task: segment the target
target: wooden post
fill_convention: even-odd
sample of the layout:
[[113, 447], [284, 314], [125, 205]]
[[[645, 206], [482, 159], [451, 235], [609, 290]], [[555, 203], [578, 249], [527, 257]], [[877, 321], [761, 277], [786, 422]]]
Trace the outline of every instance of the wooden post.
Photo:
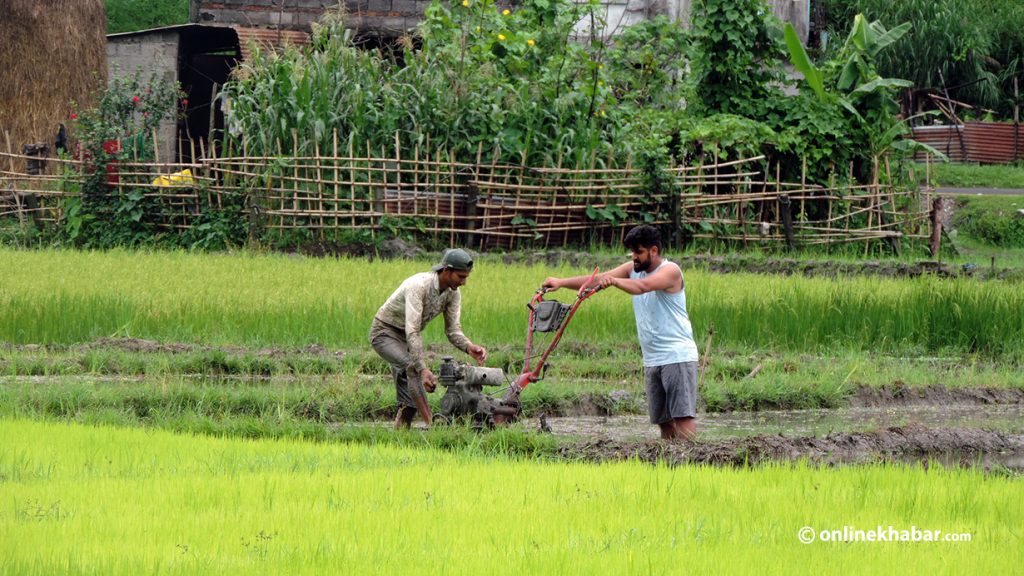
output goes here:
[[[464, 177], [459, 176], [455, 171], [454, 176], [460, 180], [458, 188], [464, 189], [465, 202], [462, 208], [462, 214], [464, 223], [462, 227], [465, 232], [464, 242], [466, 246], [477, 246], [478, 237], [475, 231], [478, 223], [479, 186], [474, 183], [463, 184]], [[482, 160], [483, 143], [479, 142], [476, 160], [473, 172], [478, 177]], [[454, 164], [454, 156], [449, 148], [447, 155], [448, 165]], [[455, 209], [454, 198], [457, 189], [452, 188], [452, 203], [451, 208], [454, 216]], [[450, 243], [456, 240], [452, 238]], [[484, 223], [486, 226], [486, 217]]]
[[207, 137], [211, 149], [215, 147], [214, 135], [215, 131], [215, 102], [219, 86], [218, 83], [214, 82], [211, 88], [211, 94], [209, 108], [209, 115]]
[[[350, 136], [348, 150], [350, 198], [349, 208], [350, 216], [350, 224], [353, 231], [357, 229], [356, 214], [357, 203], [356, 200], [356, 175], [355, 166], [354, 141]], [[335, 129], [335, 134], [337, 133]]]
[[942, 209], [943, 197], [936, 197], [933, 202], [931, 212], [931, 223], [932, 227], [930, 239], [930, 253], [933, 259], [939, 260], [940, 243], [942, 226]]
[[792, 252], [795, 248], [795, 242], [793, 225], [791, 201], [788, 195], [780, 195], [779, 200], [781, 217], [785, 236], [786, 249]]
[[[314, 150], [316, 157], [316, 171], [317, 213], [317, 220], [319, 228], [318, 235], [321, 240], [325, 240], [324, 204], [323, 205], [324, 192], [322, 166], [322, 157], [318, 139], [314, 139]], [[312, 217], [310, 222], [312, 224]]]
[[806, 222], [806, 209], [805, 205], [806, 189], [807, 160], [806, 155], [802, 157], [801, 182], [801, 189], [800, 196], [801, 194], [800, 207], [800, 218], [801, 222]]
[[376, 240], [376, 230], [379, 225], [379, 221], [384, 213], [384, 199], [383, 192], [380, 186], [375, 186], [372, 181], [372, 162], [373, 155], [370, 142], [368, 138], [366, 142], [367, 155], [366, 153], [367, 163], [367, 181], [368, 191], [371, 195], [373, 210], [378, 216], [376, 222], [371, 214], [370, 223], [371, 239]]
[[[296, 227], [300, 220], [299, 214], [304, 212], [304, 206], [308, 203], [304, 202], [300, 203], [300, 195], [299, 184], [300, 180], [299, 165], [299, 152], [298, 133], [297, 129], [292, 129], [293, 143], [293, 147], [291, 160], [293, 165], [292, 176], [292, 209], [291, 224]], [[306, 230], [311, 229], [312, 218], [305, 223]], [[282, 174], [282, 183], [286, 179]]]
[[[891, 205], [894, 217], [898, 220], [896, 204], [893, 198], [893, 185], [889, 157], [885, 155], [885, 164], [887, 180], [887, 189], [889, 193], [887, 195], [887, 204]], [[896, 256], [901, 256], [901, 240], [902, 236], [889, 236], [888, 239], [890, 245]], [[882, 223], [888, 224], [888, 218], [886, 218], [887, 213], [883, 207], [880, 207], [880, 212], [879, 216]], [[909, 225], [905, 225], [904, 231], [909, 230]]]
[[332, 134], [332, 160], [333, 200], [333, 230], [332, 237], [337, 238], [340, 226], [339, 219], [340, 211], [338, 161], [339, 152], [338, 147], [338, 133], [336, 127]]
[[[255, 185], [247, 186], [246, 204], [248, 220], [247, 241], [250, 247], [255, 245], [258, 236], [257, 232], [258, 224], [259, 201]], [[248, 152], [247, 137], [242, 141], [242, 152], [243, 158], [248, 158]], [[270, 186], [271, 177], [267, 173], [267, 186]]]

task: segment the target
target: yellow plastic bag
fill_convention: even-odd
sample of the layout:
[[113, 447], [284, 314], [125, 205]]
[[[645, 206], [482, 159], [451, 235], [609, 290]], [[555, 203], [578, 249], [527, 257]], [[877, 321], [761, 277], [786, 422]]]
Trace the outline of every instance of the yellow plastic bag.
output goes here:
[[158, 187], [189, 187], [196, 183], [189, 168], [179, 172], [159, 177], [153, 180], [151, 184]]

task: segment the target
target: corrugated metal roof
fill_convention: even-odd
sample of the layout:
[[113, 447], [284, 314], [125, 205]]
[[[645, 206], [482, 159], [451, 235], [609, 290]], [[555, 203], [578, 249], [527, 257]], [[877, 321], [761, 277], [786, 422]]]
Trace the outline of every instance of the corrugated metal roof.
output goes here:
[[[916, 141], [930, 146], [947, 155], [950, 161], [958, 162], [963, 161], [963, 156], [959, 138], [956, 130], [963, 130], [962, 126], [954, 126], [942, 125], [940, 126], [926, 126], [913, 128], [912, 139]], [[917, 152], [914, 160], [924, 161], [925, 152]]]
[[1005, 123], [965, 122], [964, 136], [968, 159], [973, 162], [988, 163], [1009, 163], [1021, 157], [1021, 147], [1024, 147], [1024, 142], [1019, 139], [1024, 138], [1024, 134], [1019, 134], [1015, 147], [1015, 132], [1020, 132], [1020, 127]]
[[[1021, 126], [1007, 123], [987, 122], [967, 122], [959, 126], [935, 126], [917, 127], [913, 129], [913, 139], [931, 146], [948, 155], [951, 161], [960, 161], [986, 163], [1008, 163], [1024, 158], [1024, 130]], [[923, 160], [923, 156], [919, 153], [916, 159]]]
[[308, 44], [310, 40], [309, 34], [303, 31], [232, 26], [237, 33], [244, 61], [250, 59], [252, 45], [256, 44], [263, 48], [282, 48], [286, 46], [303, 46]]

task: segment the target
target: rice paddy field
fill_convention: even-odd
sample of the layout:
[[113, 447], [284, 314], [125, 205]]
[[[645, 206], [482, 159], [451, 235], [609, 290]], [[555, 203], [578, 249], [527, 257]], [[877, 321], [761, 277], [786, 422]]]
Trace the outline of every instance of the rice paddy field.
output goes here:
[[[83, 342], [105, 337], [131, 337], [166, 341], [257, 346], [303, 346], [351, 347], [364, 345], [373, 313], [404, 277], [429, 268], [429, 262], [393, 261], [322, 260], [282, 256], [120, 252], [100, 253], [1, 250], [0, 255], [0, 338], [7, 342], [44, 344]], [[1019, 284], [955, 279], [919, 278], [912, 281], [868, 277], [836, 279], [734, 274], [722, 275], [691, 271], [686, 274], [688, 306], [696, 335], [705, 334], [713, 321], [716, 340], [724, 345], [742, 345], [801, 351], [857, 349], [879, 352], [933, 352], [946, 350], [1018, 357], [1024, 349], [1024, 294]], [[590, 270], [495, 264], [478, 266], [464, 290], [463, 326], [468, 337], [486, 345], [525, 341], [526, 303], [547, 275], [580, 275]], [[571, 328], [592, 344], [620, 343], [633, 337], [631, 304], [625, 295], [608, 293], [588, 301]], [[440, 341], [444, 334], [438, 322], [428, 327], [427, 341]], [[573, 295], [564, 290], [555, 296], [569, 300]]]
[[[712, 467], [669, 467], [627, 462], [598, 466], [582, 463], [533, 461], [422, 449], [262, 440], [244, 441], [105, 427], [14, 421], [0, 421], [5, 448], [0, 456], [0, 568], [5, 574], [384, 573], [678, 574], [680, 568], [729, 573], [763, 573], [767, 570], [810, 573], [976, 572], [1013, 574], [1022, 562], [1020, 481], [967, 470], [880, 466], [834, 469], [772, 464], [754, 471]], [[907, 532], [908, 541], [844, 542], [799, 540], [826, 530], [879, 530], [886, 536]], [[914, 541], [914, 531], [953, 535], [956, 540]]]
[[[631, 305], [625, 294], [605, 291], [588, 300], [567, 330], [548, 378], [526, 389], [523, 402], [530, 419], [508, 429], [486, 432], [452, 427], [393, 432], [394, 393], [386, 368], [365, 343], [372, 314], [403, 278], [430, 267], [431, 261], [360, 261], [254, 254], [37, 251], [0, 251], [0, 574], [524, 573], [675, 574], [684, 569], [734, 573], [1016, 572], [1024, 559], [1024, 512], [1018, 504], [1024, 466], [1024, 432], [1018, 407], [1024, 403], [1024, 292], [1019, 283], [965, 278], [822, 278], [685, 271], [688, 304], [702, 353], [714, 324], [713, 348], [702, 391], [707, 427], [695, 444], [665, 446], [646, 422]], [[526, 303], [546, 276], [584, 275], [590, 269], [509, 263], [483, 256], [463, 292], [465, 333], [491, 350], [490, 364], [517, 371], [526, 331]], [[450, 352], [438, 320], [425, 334], [431, 359]], [[551, 415], [555, 434], [538, 432], [536, 416]], [[615, 435], [623, 422], [636, 422], [639, 431]], [[574, 414], [587, 424], [567, 428]]]

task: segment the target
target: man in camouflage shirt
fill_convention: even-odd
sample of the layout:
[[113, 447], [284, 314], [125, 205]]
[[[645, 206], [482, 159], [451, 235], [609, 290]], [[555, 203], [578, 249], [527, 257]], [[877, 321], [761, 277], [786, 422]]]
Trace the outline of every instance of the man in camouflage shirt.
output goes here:
[[405, 280], [378, 310], [372, 322], [369, 338], [373, 349], [392, 366], [399, 408], [395, 423], [396, 428], [409, 427], [417, 409], [428, 426], [432, 423], [432, 416], [424, 392], [433, 392], [436, 386], [436, 377], [426, 365], [421, 332], [432, 319], [443, 313], [446, 334], [452, 345], [468, 354], [481, 364], [487, 359], [486, 349], [471, 342], [462, 332], [460, 321], [461, 297], [459, 287], [465, 284], [473, 266], [473, 261], [465, 250], [453, 249], [445, 252], [441, 262], [429, 272], [419, 273]]

